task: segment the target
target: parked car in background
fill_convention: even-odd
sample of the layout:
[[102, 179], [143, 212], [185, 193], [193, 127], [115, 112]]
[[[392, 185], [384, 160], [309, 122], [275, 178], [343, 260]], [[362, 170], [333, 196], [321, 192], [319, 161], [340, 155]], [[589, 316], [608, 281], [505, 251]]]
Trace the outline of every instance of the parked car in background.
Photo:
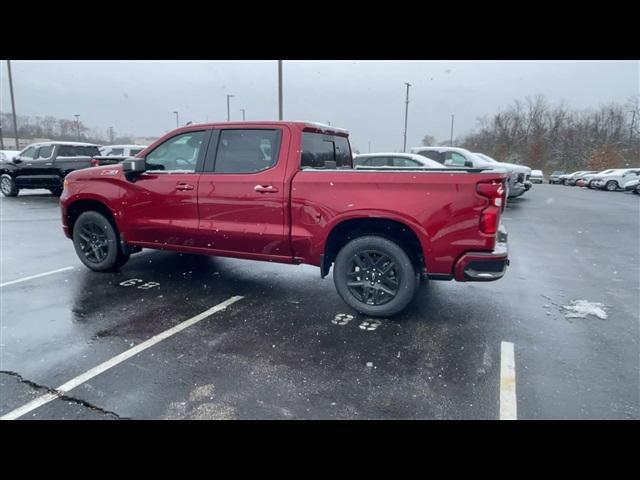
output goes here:
[[531, 173], [530, 179], [532, 183], [537, 183], [542, 184], [544, 181], [544, 176], [542, 171], [540, 170], [532, 170]]
[[142, 151], [147, 145], [108, 145], [100, 147], [100, 156], [112, 156], [133, 157]]
[[[611, 173], [617, 169], [608, 169], [602, 171], [585, 175], [579, 180], [582, 184], [582, 186], [590, 188], [594, 188], [593, 184], [593, 180], [597, 177]], [[578, 185], [578, 182], [575, 183]]]
[[636, 178], [636, 179], [626, 182], [623, 187], [624, 187], [625, 191], [631, 191], [636, 194], [640, 194], [640, 178]]
[[565, 185], [574, 186], [576, 185], [577, 180], [581, 179], [584, 175], [592, 174], [593, 173], [598, 173], [594, 171], [578, 171], [571, 174], [567, 177], [565, 181]]
[[21, 189], [48, 189], [55, 195], [61, 195], [63, 188], [63, 181], [67, 174], [75, 170], [91, 167], [91, 158], [99, 154], [99, 146], [93, 144], [77, 142], [46, 142], [29, 145], [10, 161], [2, 164], [0, 168], [0, 190], [5, 197], [16, 197]]
[[524, 177], [529, 169], [526, 167], [498, 162], [488, 157], [484, 158], [463, 148], [451, 147], [442, 147], [432, 146], [430, 147], [415, 147], [411, 149], [411, 152], [425, 157], [435, 161], [447, 167], [488, 168], [506, 171], [508, 175], [507, 190], [508, 197], [512, 198], [523, 194], [526, 190], [524, 183], [518, 181], [520, 173], [524, 182]]
[[400, 168], [404, 167], [423, 168], [443, 168], [443, 165], [424, 156], [410, 153], [370, 153], [366, 154], [354, 155], [354, 167], [381, 167]]
[[561, 176], [565, 175], [567, 173], [563, 171], [554, 171], [549, 177], [549, 181], [548, 179], [549, 184], [561, 184], [560, 180]]
[[18, 155], [19, 155], [20, 151], [16, 150], [0, 150], [0, 162], [7, 162], [9, 161]]
[[307, 264], [319, 267], [321, 277], [327, 276], [333, 264], [333, 276], [337, 292], [348, 305], [364, 315], [385, 317], [401, 312], [418, 293], [421, 276], [441, 280], [490, 281], [502, 278], [508, 265], [507, 235], [500, 222], [505, 204], [506, 172], [493, 169], [415, 169], [407, 171], [385, 169], [355, 170], [346, 130], [314, 123], [273, 121], [269, 122], [234, 122], [194, 125], [170, 131], [136, 158], [112, 167], [97, 167], [73, 172], [67, 177], [60, 204], [63, 231], [73, 242], [77, 255], [84, 265], [95, 271], [118, 270], [134, 252], [147, 248], [293, 264]]
[[[531, 169], [527, 166], [503, 162], [500, 162], [485, 154], [475, 152], [474, 154], [487, 161], [494, 164], [498, 164], [504, 166], [510, 170], [513, 170], [517, 175], [516, 179], [516, 183], [522, 184], [525, 192], [529, 190], [532, 186], [532, 182], [530, 180], [531, 173]], [[518, 196], [522, 193], [518, 194], [511, 194], [512, 198]]]
[[634, 169], [616, 169], [612, 172], [605, 174], [599, 174], [594, 178], [592, 179], [592, 183], [595, 188], [604, 189], [611, 191], [616, 191], [628, 182], [628, 181], [636, 179], [639, 174], [640, 176], [640, 169], [632, 168]]
[[566, 185], [566, 182], [573, 172], [571, 173], [566, 173], [562, 175], [559, 176], [559, 183], [563, 185]]

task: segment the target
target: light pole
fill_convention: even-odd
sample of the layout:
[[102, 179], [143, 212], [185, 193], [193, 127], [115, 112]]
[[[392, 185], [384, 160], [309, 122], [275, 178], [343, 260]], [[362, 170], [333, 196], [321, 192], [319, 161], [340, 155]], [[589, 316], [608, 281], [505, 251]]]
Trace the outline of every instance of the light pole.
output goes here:
[[0, 150], [4, 150], [4, 143], [2, 130], [2, 126], [0, 123]]
[[74, 117], [76, 117], [76, 123], [77, 137], [77, 141], [80, 141], [80, 136], [79, 119], [80, 115], [78, 114], [74, 114]]
[[371, 153], [371, 141], [368, 141], [368, 153]]
[[110, 143], [113, 144], [114, 140], [114, 127], [109, 127], [109, 135]]
[[9, 81], [10, 93], [12, 109], [12, 113], [14, 130], [15, 144], [16, 150], [20, 150], [19, 146], [18, 133], [16, 114], [14, 95], [12, 80], [12, 77], [10, 60], [7, 60], [8, 77]]
[[175, 113], [176, 119], [176, 128], [179, 128], [179, 115], [178, 111], [173, 111], [174, 115]]
[[407, 127], [408, 119], [408, 115], [409, 93], [409, 89], [411, 85], [410, 83], [405, 83], [406, 87], [406, 99], [405, 103], [406, 103], [405, 113], [404, 134], [404, 141], [403, 152], [406, 152]]
[[453, 146], [453, 137], [454, 123], [454, 119], [455, 115], [453, 113], [451, 116], [451, 125], [450, 142], [450, 146]]
[[230, 119], [230, 98], [234, 97], [234, 95], [227, 94], [226, 96], [227, 98], [227, 120], [229, 123]]
[[242, 112], [242, 118], [244, 122], [245, 119], [245, 110], [244, 108], [239, 110], [243, 111]]
[[633, 133], [633, 129], [635, 122], [635, 118], [636, 112], [637, 111], [633, 110], [629, 112], [633, 113], [632, 114], [632, 118], [630, 128], [630, 132], [629, 141], [633, 140], [632, 139]]
[[279, 116], [279, 120], [283, 120], [283, 97], [282, 74], [282, 60], [278, 60], [278, 94]]

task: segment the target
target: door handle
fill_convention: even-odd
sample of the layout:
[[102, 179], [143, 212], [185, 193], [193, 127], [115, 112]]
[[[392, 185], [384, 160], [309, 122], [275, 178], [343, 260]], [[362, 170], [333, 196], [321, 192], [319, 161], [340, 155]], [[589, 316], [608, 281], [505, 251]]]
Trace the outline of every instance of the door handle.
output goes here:
[[278, 188], [271, 185], [256, 185], [253, 190], [259, 193], [274, 193], [279, 191]]
[[190, 184], [182, 183], [178, 183], [176, 186], [176, 190], [184, 191], [193, 190], [194, 188], [194, 186]]

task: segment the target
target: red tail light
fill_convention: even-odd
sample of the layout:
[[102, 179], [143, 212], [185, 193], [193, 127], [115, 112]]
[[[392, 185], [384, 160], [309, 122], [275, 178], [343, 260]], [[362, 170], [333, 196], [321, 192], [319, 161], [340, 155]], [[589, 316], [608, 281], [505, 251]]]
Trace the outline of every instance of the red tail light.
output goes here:
[[488, 234], [496, 234], [499, 226], [499, 216], [506, 203], [506, 191], [502, 181], [491, 180], [477, 183], [477, 192], [481, 195], [489, 199], [489, 204], [481, 213], [479, 225], [481, 232]]
[[99, 161], [97, 159], [93, 159], [92, 157], [90, 164], [91, 162], [91, 166], [96, 167], [96, 166], [100, 166]]

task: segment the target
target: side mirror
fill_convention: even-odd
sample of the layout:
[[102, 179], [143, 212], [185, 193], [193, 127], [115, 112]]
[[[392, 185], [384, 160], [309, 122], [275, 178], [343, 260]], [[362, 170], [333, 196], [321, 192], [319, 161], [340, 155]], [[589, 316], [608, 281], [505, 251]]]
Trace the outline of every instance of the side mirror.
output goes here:
[[22, 161], [19, 157], [15, 157], [10, 160], [10, 161], [15, 164], [18, 164], [22, 162]]
[[146, 171], [146, 166], [144, 158], [140, 159], [134, 157], [127, 159], [122, 162], [123, 167], [123, 171], [128, 178], [132, 177], [138, 174], [140, 174]]

